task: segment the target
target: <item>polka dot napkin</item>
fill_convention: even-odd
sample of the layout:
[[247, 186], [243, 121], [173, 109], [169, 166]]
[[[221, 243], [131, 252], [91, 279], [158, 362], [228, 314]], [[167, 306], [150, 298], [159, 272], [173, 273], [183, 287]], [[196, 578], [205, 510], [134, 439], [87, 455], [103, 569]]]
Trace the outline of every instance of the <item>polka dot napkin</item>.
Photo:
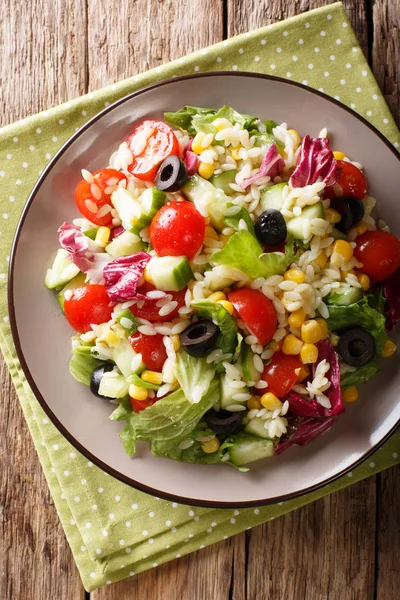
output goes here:
[[292, 501], [254, 509], [232, 510], [212, 510], [180, 505], [146, 495], [117, 481], [89, 462], [72, 447], [49, 421], [32, 394], [17, 360], [8, 323], [6, 296], [6, 278], [11, 242], [22, 209], [32, 187], [47, 162], [74, 131], [105, 106], [132, 91], [174, 75], [217, 70], [240, 70], [274, 74], [299, 81], [324, 91], [353, 108], [373, 123], [398, 148], [400, 135], [362, 53], [341, 4], [334, 4], [259, 30], [244, 34], [78, 99], [2, 129], [0, 151], [0, 341], [60, 517], [86, 589], [91, 590], [129, 576], [198, 549], [285, 513], [399, 462], [400, 446], [398, 432], [367, 462], [333, 484]]

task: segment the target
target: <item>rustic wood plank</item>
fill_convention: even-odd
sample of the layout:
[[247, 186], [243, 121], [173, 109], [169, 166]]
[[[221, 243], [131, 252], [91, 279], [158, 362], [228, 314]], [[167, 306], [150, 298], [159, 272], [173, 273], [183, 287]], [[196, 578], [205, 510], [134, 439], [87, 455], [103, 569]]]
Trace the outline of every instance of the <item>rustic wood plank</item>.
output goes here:
[[397, 123], [400, 124], [400, 74], [399, 70], [400, 60], [400, 5], [398, 0], [391, 1], [383, 0], [376, 0], [372, 3], [373, 15], [372, 64], [374, 73], [380, 87]]
[[400, 567], [398, 558], [400, 554], [400, 512], [399, 508], [400, 504], [400, 467], [399, 465], [394, 468], [386, 471], [378, 475], [378, 486], [377, 490], [378, 496], [377, 529], [377, 563], [376, 586], [376, 600], [384, 600], [398, 597], [400, 586]]

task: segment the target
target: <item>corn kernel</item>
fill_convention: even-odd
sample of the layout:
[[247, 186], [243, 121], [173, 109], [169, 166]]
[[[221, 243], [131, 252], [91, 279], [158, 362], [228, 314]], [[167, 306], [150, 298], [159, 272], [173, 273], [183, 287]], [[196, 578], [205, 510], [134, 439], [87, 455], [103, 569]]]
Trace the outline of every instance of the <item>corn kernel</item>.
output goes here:
[[213, 439], [206, 442], [204, 442], [200, 445], [204, 453], [210, 454], [215, 452], [219, 449], [220, 445], [220, 440], [219, 442], [218, 438], [213, 438]]
[[205, 229], [205, 238], [208, 238], [213, 239], [217, 241], [218, 239], [218, 235], [214, 228], [210, 226], [207, 226]]
[[307, 366], [303, 364], [300, 368], [296, 369], [295, 372], [297, 376], [297, 383], [300, 383], [306, 379], [310, 374], [310, 370]]
[[337, 334], [333, 333], [330, 333], [329, 336], [330, 341], [333, 346], [335, 347], [338, 345], [340, 338]]
[[284, 277], [285, 281], [286, 280], [292, 281], [298, 284], [301, 284], [305, 282], [305, 274], [300, 269], [292, 268], [285, 272]]
[[129, 389], [129, 396], [137, 400], [143, 400], [147, 399], [148, 395], [147, 389], [143, 387], [137, 386], [133, 384], [130, 384]]
[[325, 220], [332, 224], [335, 224], [340, 222], [342, 218], [342, 216], [339, 212], [334, 209], [330, 208], [329, 208], [325, 210], [324, 215]]
[[145, 267], [143, 275], [145, 280], [146, 281], [151, 284], [154, 285], [154, 282], [150, 274], [148, 269]]
[[110, 235], [111, 231], [108, 227], [101, 226], [97, 231], [95, 239], [96, 243], [100, 246], [104, 248], [107, 244], [109, 240]]
[[332, 266], [341, 267], [349, 262], [353, 255], [353, 249], [349, 242], [342, 240], [338, 240], [334, 243], [331, 258], [331, 262]]
[[350, 403], [356, 401], [358, 398], [358, 391], [356, 387], [355, 386], [351, 386], [344, 391], [343, 390], [342, 397], [344, 402]]
[[318, 349], [316, 345], [308, 343], [305, 343], [301, 349], [300, 353], [300, 357], [303, 364], [312, 364], [317, 362], [318, 358]]
[[226, 300], [219, 300], [217, 303], [221, 305], [230, 315], [233, 315], [234, 309], [234, 307], [232, 303]]
[[316, 321], [319, 325], [321, 329], [323, 337], [324, 338], [327, 336], [328, 332], [328, 326], [324, 318], [317, 318]]
[[291, 313], [288, 318], [288, 323], [291, 327], [300, 328], [306, 318], [306, 314], [303, 308], [298, 309], [298, 310]]
[[261, 409], [261, 405], [260, 398], [257, 396], [252, 396], [248, 402], [247, 401], [247, 406], [249, 410], [256, 409]]
[[334, 150], [333, 155], [336, 160], [344, 160], [345, 156], [345, 154], [343, 152], [339, 151], [335, 151]]
[[282, 406], [282, 402], [280, 401], [276, 395], [270, 392], [267, 392], [261, 396], [261, 405], [268, 410], [269, 410], [273, 411]]
[[344, 282], [346, 280], [347, 276], [351, 274], [351, 275], [355, 275], [355, 273], [354, 269], [349, 269], [351, 270], [342, 270], [341, 273], [341, 278]]
[[279, 146], [277, 146], [278, 153], [279, 153], [282, 158], [287, 159], [288, 157], [288, 156], [284, 148]]
[[114, 332], [110, 330], [105, 336], [105, 340], [108, 346], [116, 346], [120, 341], [120, 339], [118, 335]]
[[199, 154], [204, 151], [204, 148], [202, 147], [202, 143], [204, 139], [205, 135], [203, 132], [198, 132], [194, 138], [192, 143], [192, 147], [191, 148], [194, 153]]
[[161, 385], [163, 380], [163, 378], [162, 373], [149, 370], [144, 370], [141, 375], [141, 379], [146, 382], [157, 385]]
[[298, 133], [295, 129], [289, 129], [288, 131], [295, 137], [295, 141], [296, 147], [300, 145], [301, 141], [300, 135]]
[[241, 147], [240, 145], [234, 148], [231, 148], [231, 154], [234, 159], [235, 160], [239, 160], [241, 159], [239, 153], [239, 151]]
[[361, 273], [358, 276], [358, 280], [360, 284], [363, 291], [367, 291], [369, 288], [371, 284], [370, 279], [367, 274]]
[[174, 350], [177, 351], [181, 348], [180, 338], [178, 334], [175, 334], [171, 336], [172, 341]]
[[205, 179], [208, 179], [213, 175], [214, 171], [214, 165], [208, 163], [200, 162], [198, 169], [198, 171], [199, 175]]
[[324, 251], [322, 251], [317, 257], [314, 261], [321, 269], [325, 267], [326, 264], [328, 259]]
[[215, 303], [222, 300], [226, 301], [227, 299], [226, 295], [222, 292], [221, 291], [217, 291], [208, 296], [207, 301], [210, 302]]
[[269, 348], [275, 352], [279, 351], [281, 349], [282, 345], [282, 340], [278, 342], [274, 340], [270, 343]]
[[397, 349], [397, 345], [391, 340], [387, 340], [384, 345], [382, 355], [384, 357], [390, 357], [395, 353]]
[[301, 335], [303, 342], [308, 343], [314, 344], [320, 341], [323, 336], [323, 332], [319, 324], [316, 320], [309, 320], [302, 324], [301, 331]]
[[366, 226], [364, 223], [360, 223], [357, 227], [357, 231], [358, 235], [361, 235], [367, 231], [367, 227]]
[[288, 334], [284, 339], [282, 347], [282, 353], [289, 355], [295, 355], [299, 354], [301, 349], [303, 345], [303, 342], [293, 334]]
[[218, 118], [214, 120], [212, 124], [216, 129], [218, 131], [220, 131], [228, 127], [232, 127], [232, 124], [225, 118]]

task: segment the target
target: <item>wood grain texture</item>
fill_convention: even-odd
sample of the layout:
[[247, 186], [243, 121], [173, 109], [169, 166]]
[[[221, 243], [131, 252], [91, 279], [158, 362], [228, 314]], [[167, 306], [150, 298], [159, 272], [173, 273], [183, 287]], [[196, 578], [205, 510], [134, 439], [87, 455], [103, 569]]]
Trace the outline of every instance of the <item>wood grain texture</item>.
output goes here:
[[376, 596], [377, 600], [395, 599], [399, 597], [400, 581], [400, 565], [399, 561], [400, 549], [400, 465], [378, 474], [377, 499], [378, 497], [377, 530]]

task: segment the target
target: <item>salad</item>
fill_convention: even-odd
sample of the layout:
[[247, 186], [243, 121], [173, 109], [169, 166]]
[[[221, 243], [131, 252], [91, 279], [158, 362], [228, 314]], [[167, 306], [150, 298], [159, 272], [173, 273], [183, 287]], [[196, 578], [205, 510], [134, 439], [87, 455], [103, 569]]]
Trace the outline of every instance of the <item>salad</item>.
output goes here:
[[314, 138], [277, 123], [242, 114], [229, 107], [214, 109], [186, 106], [175, 112], [166, 112], [163, 121], [143, 120], [111, 156], [107, 167], [92, 173], [82, 168], [82, 179], [74, 193], [79, 216], [58, 229], [60, 247], [44, 281], [56, 294], [61, 309], [74, 331], [69, 372], [103, 402], [109, 399], [116, 407], [110, 418], [125, 423], [120, 435], [128, 455], [134, 455], [137, 440], [149, 442], [153, 455], [191, 463], [227, 463], [243, 471], [251, 461], [280, 454], [293, 445], [305, 446], [333, 426], [348, 404], [358, 400], [357, 387], [379, 371], [379, 358], [394, 356], [397, 347], [387, 334], [400, 318], [400, 243], [383, 220], [372, 217], [375, 201], [368, 193], [368, 184], [361, 165], [339, 151], [332, 151], [325, 129]]

